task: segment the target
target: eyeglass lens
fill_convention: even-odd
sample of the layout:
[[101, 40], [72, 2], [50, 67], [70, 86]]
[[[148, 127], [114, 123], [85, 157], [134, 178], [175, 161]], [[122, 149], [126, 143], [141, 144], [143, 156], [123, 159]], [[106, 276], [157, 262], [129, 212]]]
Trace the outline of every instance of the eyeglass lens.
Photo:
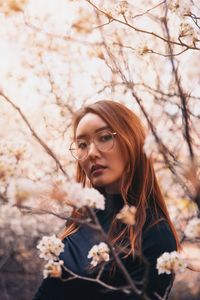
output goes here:
[[[112, 132], [108, 131], [103, 131], [95, 134], [92, 140], [97, 148], [101, 151], [108, 151], [113, 147], [114, 141], [114, 136]], [[77, 159], [79, 160], [84, 159], [87, 157], [90, 144], [92, 142], [86, 139], [79, 139], [73, 143], [72, 144], [70, 148], [71, 151], [73, 156]]]

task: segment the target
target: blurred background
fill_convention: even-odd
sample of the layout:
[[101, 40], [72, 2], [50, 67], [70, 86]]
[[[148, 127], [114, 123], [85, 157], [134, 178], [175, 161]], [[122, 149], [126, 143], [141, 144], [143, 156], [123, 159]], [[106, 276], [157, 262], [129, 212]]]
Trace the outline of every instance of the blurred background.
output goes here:
[[[127, 1], [111, 0], [0, 0], [0, 7], [0, 300], [26, 300], [31, 299], [42, 279], [42, 271], [43, 263], [39, 257], [36, 248], [37, 242], [43, 235], [57, 233], [64, 227], [63, 221], [51, 214], [21, 210], [15, 206], [16, 198], [21, 201], [25, 198], [24, 187], [34, 194], [36, 192], [32, 184], [39, 190], [42, 184], [51, 180], [70, 181], [74, 176], [74, 162], [68, 150], [72, 136], [71, 123], [74, 113], [83, 106], [101, 99], [109, 99], [123, 103], [139, 115], [147, 130], [147, 136], [144, 148], [148, 156], [153, 156], [155, 169], [166, 200], [169, 211], [181, 239], [185, 257], [189, 262], [190, 268], [181, 274], [177, 274], [170, 298], [172, 300], [185, 300], [200, 299], [200, 252], [199, 248], [200, 228], [196, 228], [195, 234], [187, 235], [185, 230], [191, 219], [199, 217], [200, 201], [200, 41], [200, 4], [198, 0], [172, 1], [131, 0]], [[42, 206], [54, 210], [54, 204], [46, 201]], [[37, 208], [38, 203], [30, 199], [29, 206]]]

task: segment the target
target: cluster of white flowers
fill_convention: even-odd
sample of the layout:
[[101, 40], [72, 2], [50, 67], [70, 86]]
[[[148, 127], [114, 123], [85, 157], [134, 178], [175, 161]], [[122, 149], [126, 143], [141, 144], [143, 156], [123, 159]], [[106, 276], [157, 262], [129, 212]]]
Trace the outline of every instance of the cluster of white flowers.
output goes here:
[[148, 134], [145, 140], [145, 142], [143, 146], [143, 149], [145, 153], [147, 156], [148, 157], [152, 156], [150, 155], [155, 151], [156, 153], [157, 149], [157, 146], [155, 138], [153, 134]]
[[191, 12], [191, 2], [187, 0], [168, 0], [167, 3], [169, 10], [170, 10], [180, 16], [184, 16], [184, 15], [192, 13]]
[[6, 140], [2, 140], [0, 144], [0, 156], [4, 156], [4, 154], [7, 158], [8, 156], [16, 158], [16, 162], [23, 158], [27, 153], [28, 149], [28, 145], [24, 142], [23, 141], [19, 142], [20, 141], [15, 141], [15, 140], [11, 142]]
[[4, 12], [3, 13], [7, 15], [8, 13], [8, 15], [14, 12], [15, 12], [15, 13], [23, 10], [25, 6], [28, 1], [29, 0], [16, 0], [12, 1], [11, 0], [7, 1], [1, 1], [0, 4], [0, 10]]
[[[0, 216], [1, 214], [0, 223], [0, 236], [1, 238], [6, 244], [12, 242], [14, 239], [13, 235], [14, 236], [22, 236], [25, 234], [24, 229], [26, 221], [27, 221], [20, 212], [16, 207], [10, 207], [9, 203], [4, 205], [1, 205], [0, 210]], [[34, 234], [35, 232], [33, 224], [32, 223], [33, 231], [33, 235], [35, 236]], [[25, 220], [25, 222], [24, 223], [24, 218]]]
[[176, 251], [172, 251], [174, 252], [166, 252], [161, 255], [157, 260], [157, 264], [156, 267], [158, 270], [158, 274], [166, 273], [167, 274], [178, 272], [184, 272], [184, 271], [187, 266], [187, 264], [181, 254]]
[[51, 236], [44, 236], [40, 241], [37, 246], [37, 249], [41, 250], [40, 251], [40, 257], [48, 261], [46, 265], [44, 266], [43, 275], [44, 278], [49, 277], [47, 276], [54, 277], [61, 277], [62, 273], [62, 267], [64, 263], [62, 259], [61, 261], [59, 258], [60, 253], [64, 251], [64, 245], [61, 240], [54, 235]]
[[110, 3], [106, 2], [108, 3], [105, 4], [101, 7], [100, 8], [106, 15], [109, 19], [111, 19], [117, 16], [115, 9], [114, 11], [114, 6]]
[[117, 215], [116, 218], [122, 221], [123, 223], [131, 225], [134, 225], [135, 223], [136, 207], [134, 206], [124, 205], [124, 206]]
[[90, 258], [92, 258], [91, 265], [95, 267], [98, 264], [103, 261], [109, 261], [110, 258], [109, 253], [109, 249], [106, 243], [102, 242], [98, 245], [94, 245], [90, 250], [87, 257]]
[[[63, 225], [63, 221], [56, 217], [51, 215], [45, 215], [47, 216], [39, 215], [25, 214], [21, 212], [17, 207], [13, 207], [9, 203], [5, 204], [1, 204], [0, 207], [0, 251], [1, 255], [6, 255], [7, 249], [12, 249], [12, 253], [16, 256], [19, 263], [21, 263], [28, 269], [32, 268], [32, 261], [27, 254], [30, 253], [30, 246], [32, 255], [35, 250], [35, 240], [41, 237], [41, 235], [49, 235], [53, 231], [59, 232]], [[39, 257], [34, 264], [34, 268], [37, 268], [37, 264], [39, 264]]]
[[59, 231], [64, 221], [54, 216], [50, 215], [46, 215], [45, 218], [41, 215], [36, 215], [24, 214], [16, 207], [11, 206], [8, 202], [7, 204], [0, 205], [0, 237], [5, 241], [8, 239], [16, 239], [16, 237], [21, 237], [17, 239], [22, 241], [22, 237], [26, 238], [27, 236], [38, 237], [41, 233], [45, 234], [49, 234], [53, 230]]
[[122, 15], [126, 13], [129, 7], [129, 5], [128, 1], [121, 1], [116, 5], [115, 9], [118, 14], [122, 14]]
[[163, 111], [169, 115], [173, 117], [177, 115], [179, 111], [179, 108], [177, 104], [175, 103], [177, 102], [172, 103], [170, 102], [166, 102], [163, 108]]
[[6, 182], [14, 173], [14, 168], [12, 164], [8, 158], [6, 159], [0, 160], [0, 179], [2, 182]]
[[108, 2], [108, 1], [104, 3], [102, 7], [100, 7], [105, 14], [106, 14], [108, 18], [112, 19], [113, 18], [118, 18], [121, 16], [126, 15], [126, 17], [132, 16], [131, 15], [131, 1], [123, 0], [125, 1], [112, 1]]
[[83, 191], [83, 204], [88, 206], [91, 207], [102, 210], [106, 209], [105, 208], [105, 200], [103, 195], [99, 193], [96, 189], [92, 188], [84, 188]]
[[[37, 24], [41, 29], [44, 25], [44, 21], [45, 22], [47, 30], [48, 31], [57, 33], [63, 33], [64, 29], [63, 30], [65, 24], [65, 26], [69, 24], [70, 24], [70, 14], [66, 14], [65, 11], [69, 11], [71, 7], [68, 5], [67, 1], [61, 0], [57, 1], [47, 0], [40, 1], [36, 0], [29, 0], [28, 4], [26, 8], [26, 12], [32, 24]], [[70, 10], [71, 14], [74, 12]], [[59, 15], [59, 19], [58, 21], [58, 17]]]
[[180, 26], [180, 37], [188, 36], [189, 35], [193, 35], [194, 33], [194, 28], [188, 23], [181, 23]]
[[140, 43], [135, 50], [135, 53], [140, 56], [145, 54], [149, 52], [150, 50], [147, 45], [146, 43]]
[[93, 188], [89, 188], [87, 187], [83, 188], [81, 183], [77, 183], [76, 182], [72, 183], [67, 183], [64, 187], [64, 191], [66, 192], [66, 196], [68, 200], [69, 204], [77, 208], [81, 208], [82, 207], [87, 206], [98, 209], [104, 210], [105, 208], [105, 201], [104, 196], [95, 189]]
[[50, 236], [44, 236], [40, 241], [37, 246], [37, 250], [38, 248], [40, 251], [40, 257], [45, 259], [46, 260], [53, 260], [58, 257], [61, 252], [63, 252], [64, 248], [64, 245], [61, 240], [54, 235]]
[[192, 45], [196, 42], [198, 41], [198, 37], [197, 34], [194, 29], [190, 24], [186, 22], [182, 22], [180, 25], [179, 34], [180, 39], [185, 43], [189, 44], [187, 45]]
[[[186, 229], [188, 221], [188, 219], [192, 219], [196, 216], [198, 212], [198, 208], [196, 204], [192, 201], [189, 199], [182, 197], [180, 197], [182, 190], [179, 191], [180, 187], [178, 185], [177, 192], [175, 189], [176, 185], [171, 180], [171, 186], [169, 181], [168, 188], [168, 192], [164, 181], [162, 185], [165, 189], [166, 193], [168, 193], [168, 197], [166, 198], [167, 202], [168, 209], [170, 217], [172, 220], [175, 226], [177, 231], [182, 234], [184, 228], [184, 233], [186, 237], [186, 234], [185, 229]], [[193, 230], [192, 228], [188, 230]], [[189, 238], [188, 234], [187, 237]]]
[[84, 9], [80, 7], [79, 12], [78, 10], [77, 18], [74, 20], [71, 28], [77, 32], [75, 33], [78, 33], [87, 34], [92, 32], [92, 27], [96, 26], [95, 25], [95, 20], [94, 15]]
[[32, 208], [45, 209], [52, 211], [56, 213], [61, 213], [59, 212], [65, 213], [66, 217], [69, 217], [73, 211], [73, 208], [80, 208], [86, 206], [93, 208], [104, 210], [105, 208], [105, 200], [103, 195], [93, 188], [83, 187], [81, 183], [71, 182], [59, 182], [55, 184], [48, 182], [33, 182], [32, 180], [24, 178], [14, 179], [10, 181], [7, 192], [7, 196], [11, 204], [18, 204], [16, 205], [24, 204]]
[[34, 183], [32, 180], [26, 178], [22, 178], [16, 179], [13, 178], [10, 182], [8, 187], [7, 194], [9, 201], [12, 204], [22, 204], [23, 202], [31, 200], [34, 197], [38, 196], [41, 191], [39, 187], [39, 184]]
[[89, 57], [96, 58], [100, 58], [98, 59], [104, 60], [105, 56], [104, 55], [103, 48], [98, 45], [96, 46], [95, 46], [88, 50], [88, 53]]
[[162, 144], [167, 147], [170, 151], [174, 151], [176, 149], [181, 145], [182, 151], [184, 150], [183, 146], [185, 145], [180, 144], [180, 141], [184, 141], [181, 135], [178, 131], [173, 131], [172, 127], [173, 125], [172, 121], [168, 119], [168, 120], [165, 118], [161, 118], [163, 119], [157, 120], [156, 129], [156, 134], [159, 140], [158, 143], [153, 133], [151, 132], [146, 136], [145, 141], [143, 147], [143, 149], [147, 156], [149, 157], [155, 153], [157, 153], [163, 148], [160, 148], [161, 144]]
[[192, 238], [196, 239], [194, 238], [200, 238], [200, 218], [196, 218], [196, 217], [192, 219], [191, 219], [188, 223], [185, 229], [185, 234], [187, 237], [192, 239]]
[[45, 266], [44, 265], [43, 276], [45, 278], [49, 277], [47, 276], [54, 277], [59, 277], [57, 278], [61, 277], [62, 271], [62, 265], [64, 264], [63, 260], [56, 261], [52, 260], [49, 260]]
[[26, 150], [25, 144], [13, 141], [14, 142], [7, 141], [6, 139], [2, 139], [0, 142], [0, 188], [1, 192], [5, 191], [10, 180], [19, 169], [19, 163], [23, 160], [25, 156]]

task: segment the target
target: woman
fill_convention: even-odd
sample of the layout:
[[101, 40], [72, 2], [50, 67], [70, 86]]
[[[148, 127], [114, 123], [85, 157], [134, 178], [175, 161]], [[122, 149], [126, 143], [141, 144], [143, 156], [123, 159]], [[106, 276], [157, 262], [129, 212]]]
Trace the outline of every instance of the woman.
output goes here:
[[[106, 207], [104, 211], [96, 211], [97, 217], [104, 230], [108, 235], [110, 241], [114, 246], [137, 288], [147, 295], [151, 299], [167, 299], [173, 280], [173, 276], [165, 274], [159, 275], [156, 266], [156, 260], [162, 253], [176, 250], [180, 247], [176, 233], [171, 221], [153, 169], [152, 163], [143, 150], [145, 135], [144, 130], [138, 117], [130, 110], [122, 104], [112, 101], [99, 101], [84, 108], [76, 114], [73, 125], [74, 139], [70, 149], [77, 162], [77, 182], [81, 182], [83, 186], [90, 185], [102, 193], [106, 199]], [[82, 298], [94, 300], [125, 299], [146, 299], [133, 293], [126, 293], [121, 290], [109, 290], [97, 283], [78, 279], [65, 282], [54, 278], [49, 278], [44, 280], [33, 300], [62, 300], [66, 299], [75, 300]], [[65, 250], [59, 257], [64, 260], [64, 264], [76, 274], [93, 278], [96, 271], [89, 268], [90, 261], [87, 257], [88, 253], [92, 246], [101, 239], [92, 229], [85, 226], [78, 227], [74, 222], [67, 222], [62, 238], [65, 245]], [[126, 280], [114, 261], [110, 261], [105, 267], [100, 279], [104, 282], [116, 287], [127, 285]], [[137, 207], [135, 225], [122, 224], [116, 217], [119, 211], [126, 204]], [[81, 210], [75, 216], [81, 219]]]

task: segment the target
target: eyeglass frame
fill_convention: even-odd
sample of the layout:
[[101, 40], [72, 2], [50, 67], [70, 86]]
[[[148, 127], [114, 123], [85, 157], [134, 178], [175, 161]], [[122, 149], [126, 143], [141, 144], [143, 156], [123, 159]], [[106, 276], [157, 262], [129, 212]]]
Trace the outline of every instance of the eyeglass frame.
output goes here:
[[[93, 142], [96, 148], [100, 151], [105, 152], [109, 151], [113, 148], [114, 144], [114, 140], [116, 139], [113, 140], [113, 144], [111, 148], [108, 150], [104, 151], [99, 149], [97, 145], [96, 145], [94, 141], [94, 137], [100, 133], [107, 130], [110, 133], [115, 137], [117, 134], [117, 132], [114, 132], [108, 129], [104, 130], [106, 129], [103, 130], [98, 132], [96, 132], [90, 140], [88, 145], [86, 146], [90, 146], [91, 144], [91, 142]], [[74, 140], [71, 144], [69, 149], [71, 154], [76, 160], [80, 161], [84, 160], [88, 157], [89, 149], [88, 147], [87, 150], [87, 155], [83, 158], [79, 159], [75, 157], [72, 153], [72, 149], [73, 150], [71, 147], [74, 142], [75, 144], [75, 142]]]

